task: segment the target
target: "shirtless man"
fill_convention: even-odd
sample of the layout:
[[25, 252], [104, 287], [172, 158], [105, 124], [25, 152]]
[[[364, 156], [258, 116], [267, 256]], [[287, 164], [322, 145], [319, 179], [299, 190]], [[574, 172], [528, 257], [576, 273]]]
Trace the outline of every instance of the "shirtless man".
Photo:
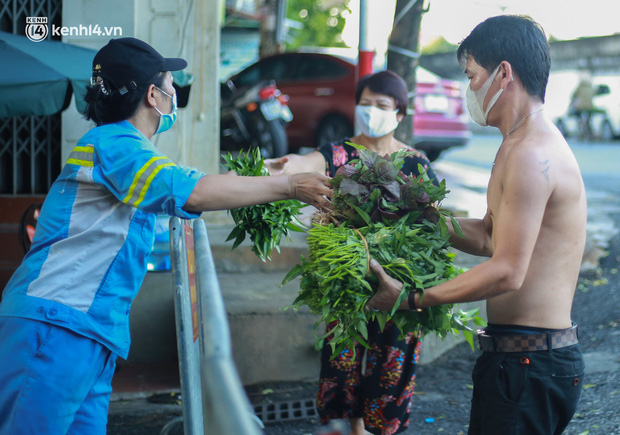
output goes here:
[[[451, 280], [425, 290], [422, 299], [419, 293], [413, 293], [398, 309], [417, 309], [443, 304], [486, 300], [489, 326], [478, 336], [482, 353], [473, 371], [474, 388], [468, 434], [561, 434], [575, 411], [582, 388], [584, 365], [576, 334], [576, 326], [571, 323], [571, 308], [585, 243], [587, 209], [585, 190], [577, 163], [566, 141], [542, 111], [550, 66], [548, 46], [543, 30], [528, 17], [500, 16], [488, 19], [476, 27], [460, 46], [457, 55], [470, 81], [467, 91], [467, 103], [470, 114], [476, 123], [497, 127], [504, 137], [497, 153], [487, 192], [488, 209], [483, 219], [459, 219], [465, 238], [453, 234], [451, 241], [456, 248], [465, 252], [491, 258]], [[381, 281], [376, 294], [368, 303], [368, 308], [387, 311], [393, 309], [403, 284], [387, 276], [374, 259], [370, 265]]]

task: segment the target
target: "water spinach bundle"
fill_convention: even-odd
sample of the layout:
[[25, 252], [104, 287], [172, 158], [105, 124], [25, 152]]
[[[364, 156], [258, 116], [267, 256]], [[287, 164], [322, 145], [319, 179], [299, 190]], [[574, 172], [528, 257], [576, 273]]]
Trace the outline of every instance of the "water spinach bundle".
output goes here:
[[[237, 248], [245, 239], [248, 235], [250, 239], [252, 251], [263, 261], [270, 259], [271, 251], [275, 249], [280, 252], [279, 248], [282, 237], [289, 237], [290, 231], [303, 232], [307, 229], [298, 221], [297, 217], [304, 206], [299, 200], [285, 200], [275, 202], [229, 210], [236, 226], [229, 235], [226, 241], [234, 240], [232, 249]], [[264, 165], [264, 161], [259, 150], [255, 148], [246, 152], [241, 151], [237, 157], [233, 157], [230, 153], [222, 156], [225, 161], [224, 167], [242, 176], [270, 176]]]
[[[438, 208], [448, 191], [444, 180], [436, 186], [420, 164], [418, 177], [408, 176], [401, 171], [404, 160], [411, 152], [404, 149], [383, 158], [370, 150], [351, 144], [359, 149], [359, 158], [340, 168], [331, 181], [334, 189], [333, 210], [329, 212], [316, 212], [307, 240], [310, 253], [286, 275], [282, 285], [301, 275], [300, 291], [292, 306], [297, 309], [304, 305], [320, 317], [315, 326], [336, 321], [336, 326], [327, 334], [317, 336], [319, 347], [329, 334], [333, 353], [338, 354], [345, 346], [352, 349], [355, 341], [367, 346], [367, 322], [376, 319], [382, 329], [390, 318], [404, 335], [409, 332], [434, 333], [443, 338], [449, 333], [462, 333], [473, 346], [473, 331], [466, 324], [471, 321], [482, 323], [475, 310], [464, 312], [456, 305], [443, 305], [415, 311], [395, 311], [411, 291], [419, 291], [423, 299], [423, 290], [456, 276], [460, 271], [453, 264], [454, 255], [448, 252], [450, 234], [447, 223], [449, 218], [457, 234], [462, 235], [459, 225], [447, 211]], [[377, 259], [389, 275], [404, 283], [403, 290], [391, 313], [366, 310], [366, 303], [373, 296], [379, 280], [370, 269], [369, 263], [371, 258]]]

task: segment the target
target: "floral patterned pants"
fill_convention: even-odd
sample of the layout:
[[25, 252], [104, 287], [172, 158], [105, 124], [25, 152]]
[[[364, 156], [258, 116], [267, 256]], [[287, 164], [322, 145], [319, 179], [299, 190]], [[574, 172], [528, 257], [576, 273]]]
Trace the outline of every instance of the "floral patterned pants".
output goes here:
[[[421, 342], [417, 336], [411, 333], [403, 340], [398, 340], [400, 331], [390, 320], [386, 325], [382, 333], [376, 320], [367, 325], [369, 350], [356, 342], [354, 359], [352, 349], [345, 349], [333, 359], [331, 347], [326, 339], [321, 356], [321, 370], [317, 398], [317, 409], [323, 425], [332, 419], [343, 419], [363, 417], [366, 430], [376, 435], [389, 435], [402, 432], [408, 427], [414, 384], [416, 365], [419, 357]], [[366, 352], [365, 370], [362, 374], [363, 357]], [[336, 325], [334, 321], [327, 326], [328, 332]]]

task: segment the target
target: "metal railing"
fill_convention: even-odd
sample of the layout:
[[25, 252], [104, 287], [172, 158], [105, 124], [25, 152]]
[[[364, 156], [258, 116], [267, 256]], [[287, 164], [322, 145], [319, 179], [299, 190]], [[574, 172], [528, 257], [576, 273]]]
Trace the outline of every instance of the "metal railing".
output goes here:
[[[170, 234], [172, 271], [175, 293], [175, 312], [182, 396], [184, 433], [188, 435], [216, 434], [230, 434], [257, 435], [261, 433], [262, 422], [254, 415], [252, 408], [243, 388], [232, 357], [229, 327], [204, 221], [197, 219], [190, 222], [172, 217], [170, 221]], [[164, 435], [175, 421], [173, 420], [161, 431]]]

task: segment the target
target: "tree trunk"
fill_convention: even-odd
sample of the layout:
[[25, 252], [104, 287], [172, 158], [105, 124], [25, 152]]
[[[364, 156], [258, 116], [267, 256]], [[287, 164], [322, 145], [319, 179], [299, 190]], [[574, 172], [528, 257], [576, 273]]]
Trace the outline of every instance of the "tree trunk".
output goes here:
[[284, 22], [286, 7], [286, 0], [264, 0], [261, 10], [260, 35], [259, 57], [262, 58], [274, 54], [280, 53], [284, 51], [284, 47], [283, 38], [281, 34], [284, 28]]
[[419, 32], [422, 15], [425, 11], [423, 6], [424, 0], [397, 0], [394, 25], [389, 41], [387, 68], [401, 76], [405, 80], [409, 93], [409, 112], [400, 124], [395, 133], [395, 137], [406, 144], [413, 145], [414, 133], [413, 129], [414, 97], [416, 89], [415, 69], [419, 62]]

